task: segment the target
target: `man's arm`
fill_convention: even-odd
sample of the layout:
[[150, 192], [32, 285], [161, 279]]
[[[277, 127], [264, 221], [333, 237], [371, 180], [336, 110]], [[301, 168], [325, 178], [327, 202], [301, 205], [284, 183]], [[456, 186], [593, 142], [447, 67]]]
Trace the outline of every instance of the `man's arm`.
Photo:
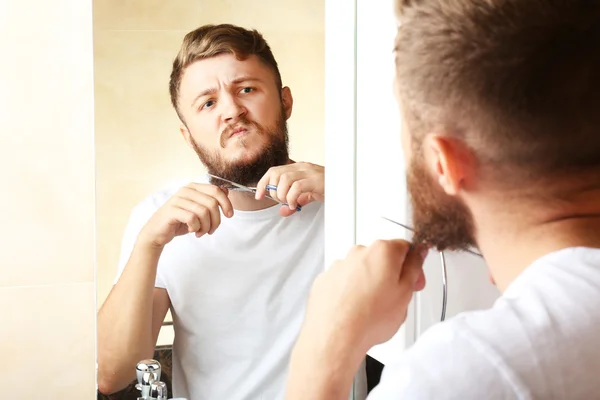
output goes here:
[[155, 288], [155, 280], [160, 251], [151, 247], [136, 245], [120, 278], [113, 288], [98, 314], [98, 388], [101, 393], [108, 394], [124, 389], [135, 377], [135, 365], [142, 359], [152, 358], [162, 323], [170, 306], [170, 300], [165, 289]]
[[102, 393], [111, 393], [126, 387], [134, 378], [136, 365], [140, 360], [152, 357], [160, 329], [170, 305], [170, 300], [165, 289], [155, 289], [159, 259], [165, 246], [177, 236], [193, 233], [199, 238], [208, 233], [213, 233], [221, 223], [220, 209], [227, 218], [233, 216], [233, 206], [227, 196], [227, 190], [208, 184], [190, 183], [180, 189], [156, 210], [153, 200], [137, 208], [132, 214], [124, 235], [121, 254], [130, 254], [122, 273], [99, 312], [98, 319], [98, 386]]
[[306, 399], [315, 400], [344, 400], [348, 398], [354, 375], [368, 350], [375, 345], [387, 341], [395, 334], [406, 317], [413, 291], [422, 290], [426, 282], [422, 269], [425, 250], [402, 240], [379, 240], [368, 247], [356, 246], [351, 250], [345, 260], [336, 261], [329, 269], [318, 277], [313, 284], [302, 329], [292, 353], [286, 400]]
[[286, 400], [298, 400], [302, 399], [319, 400], [348, 400], [354, 377], [364, 357], [365, 353], [351, 347], [350, 341], [346, 341], [343, 335], [339, 335], [339, 340], [333, 341], [318, 340], [315, 335], [300, 335], [300, 337], [292, 353], [290, 364], [290, 377], [288, 381]]

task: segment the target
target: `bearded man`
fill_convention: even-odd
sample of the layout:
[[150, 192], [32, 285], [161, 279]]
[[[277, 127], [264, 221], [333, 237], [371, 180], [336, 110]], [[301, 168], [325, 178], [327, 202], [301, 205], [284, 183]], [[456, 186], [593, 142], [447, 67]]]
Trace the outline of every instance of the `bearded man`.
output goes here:
[[380, 383], [369, 395], [368, 400], [417, 399], [597, 399], [600, 392], [600, 350], [598, 334], [600, 323], [600, 42], [600, 3], [578, 0], [396, 0], [400, 13], [396, 43], [396, 92], [404, 125], [402, 136], [408, 175], [408, 188], [413, 201], [415, 234], [412, 245], [404, 240], [379, 241], [368, 247], [358, 246], [315, 281], [303, 327], [292, 357], [287, 399], [346, 400], [355, 371], [368, 349], [391, 338], [405, 320], [411, 296], [426, 285], [421, 265], [428, 250], [479, 248], [502, 295], [490, 309], [463, 313], [429, 328], [411, 347], [384, 368]]
[[168, 189], [152, 194], [133, 210], [124, 235], [118, 277], [98, 316], [98, 382], [101, 393], [112, 393], [126, 387], [134, 378], [136, 362], [152, 357], [160, 329], [168, 310], [172, 311], [174, 330], [172, 386], [173, 396], [191, 399], [274, 399], [283, 397], [289, 357], [303, 319], [306, 299], [313, 280], [324, 268], [324, 167], [309, 163], [293, 162], [288, 157], [287, 119], [291, 117], [293, 101], [290, 88], [283, 86], [277, 63], [266, 41], [259, 32], [227, 24], [202, 26], [186, 35], [174, 63], [170, 79], [171, 102], [181, 121], [181, 134], [211, 174], [245, 186], [256, 187], [256, 193], [236, 191], [224, 181], [209, 177], [172, 190]]

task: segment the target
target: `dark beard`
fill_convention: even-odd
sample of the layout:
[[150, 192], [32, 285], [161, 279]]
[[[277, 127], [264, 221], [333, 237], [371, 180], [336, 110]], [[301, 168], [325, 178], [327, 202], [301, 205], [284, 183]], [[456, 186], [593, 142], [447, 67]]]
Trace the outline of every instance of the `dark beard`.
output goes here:
[[[206, 166], [208, 173], [246, 186], [255, 185], [271, 167], [287, 164], [289, 160], [289, 140], [287, 126], [283, 109], [280, 117], [274, 129], [268, 129], [257, 123], [244, 118], [241, 118], [239, 123], [243, 126], [256, 130], [259, 135], [269, 137], [269, 141], [253, 160], [236, 162], [226, 162], [217, 151], [212, 153], [201, 147], [194, 141], [193, 146], [202, 163]], [[221, 186], [223, 182], [215, 182], [213, 177], [210, 182]], [[225, 143], [222, 140], [221, 147], [225, 147]], [[221, 137], [227, 137], [227, 132]]]
[[407, 176], [407, 187], [412, 200], [413, 210], [413, 226], [415, 231], [413, 239], [414, 243], [422, 243], [441, 251], [448, 249], [453, 250], [466, 250], [475, 245], [475, 229], [473, 219], [469, 210], [463, 202], [457, 198], [447, 195], [428, 173], [423, 162], [423, 157], [418, 151], [413, 158]]

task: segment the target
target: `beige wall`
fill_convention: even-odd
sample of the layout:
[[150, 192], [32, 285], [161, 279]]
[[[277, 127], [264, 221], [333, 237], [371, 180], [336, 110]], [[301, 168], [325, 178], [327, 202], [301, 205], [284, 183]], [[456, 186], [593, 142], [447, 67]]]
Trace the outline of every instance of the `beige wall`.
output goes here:
[[[2, 392], [5, 398], [95, 399], [95, 336], [94, 233], [97, 237], [98, 301], [104, 301], [114, 274], [122, 230], [131, 207], [151, 191], [174, 179], [189, 179], [204, 171], [178, 135], [178, 122], [170, 108], [167, 89], [169, 65], [185, 32], [207, 22], [230, 22], [262, 30], [278, 59], [285, 84], [291, 86], [296, 102], [290, 125], [292, 157], [323, 164], [323, 67], [324, 43], [323, 0], [301, 2], [276, 0], [255, 2], [241, 0], [224, 2], [95, 0], [94, 9], [94, 37], [92, 50], [91, 5], [89, 1], [3, 0], [0, 4], [0, 43], [4, 56], [0, 64], [0, 225], [2, 234], [0, 242], [0, 341]], [[94, 225], [94, 157], [96, 157], [97, 231]], [[94, 111], [97, 136], [94, 150]]]
[[227, 22], [261, 30], [270, 45], [279, 64], [284, 84], [290, 87], [295, 100], [293, 114], [289, 122], [291, 155], [294, 159], [324, 164], [324, 0], [199, 1], [195, 0], [161, 1], [94, 0], [94, 30], [96, 130], [98, 289], [98, 307], [102, 304], [110, 290], [116, 271], [121, 236], [132, 207], [151, 192], [175, 180], [190, 180], [204, 172], [204, 168], [184, 142], [179, 132], [179, 122], [170, 104], [168, 86], [171, 64], [185, 34], [203, 24]]
[[0, 5], [0, 47], [3, 51], [0, 67], [0, 228], [2, 233], [0, 243], [0, 384], [3, 399], [95, 399], [94, 193], [92, 13], [90, 1], [48, 0], [1, 0]]

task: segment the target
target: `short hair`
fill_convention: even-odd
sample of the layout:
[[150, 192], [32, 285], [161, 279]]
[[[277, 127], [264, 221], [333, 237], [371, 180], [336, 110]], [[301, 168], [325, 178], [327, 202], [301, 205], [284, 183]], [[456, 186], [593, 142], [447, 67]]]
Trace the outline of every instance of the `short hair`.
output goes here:
[[463, 140], [474, 152], [481, 166], [492, 171], [520, 171], [519, 177], [536, 179], [552, 174], [600, 170], [600, 2], [580, 0], [397, 0], [398, 30], [395, 43], [397, 88], [407, 126], [417, 145], [424, 134], [441, 129]]
[[251, 30], [230, 24], [207, 24], [194, 30], [185, 35], [180, 49], [173, 63], [169, 86], [171, 102], [183, 122], [178, 106], [179, 91], [182, 77], [186, 68], [197, 60], [213, 57], [225, 53], [233, 54], [239, 60], [244, 60], [253, 55], [257, 56], [259, 60], [272, 69], [275, 76], [275, 83], [280, 90], [282, 83], [278, 65], [268, 44], [261, 34], [256, 30]]

